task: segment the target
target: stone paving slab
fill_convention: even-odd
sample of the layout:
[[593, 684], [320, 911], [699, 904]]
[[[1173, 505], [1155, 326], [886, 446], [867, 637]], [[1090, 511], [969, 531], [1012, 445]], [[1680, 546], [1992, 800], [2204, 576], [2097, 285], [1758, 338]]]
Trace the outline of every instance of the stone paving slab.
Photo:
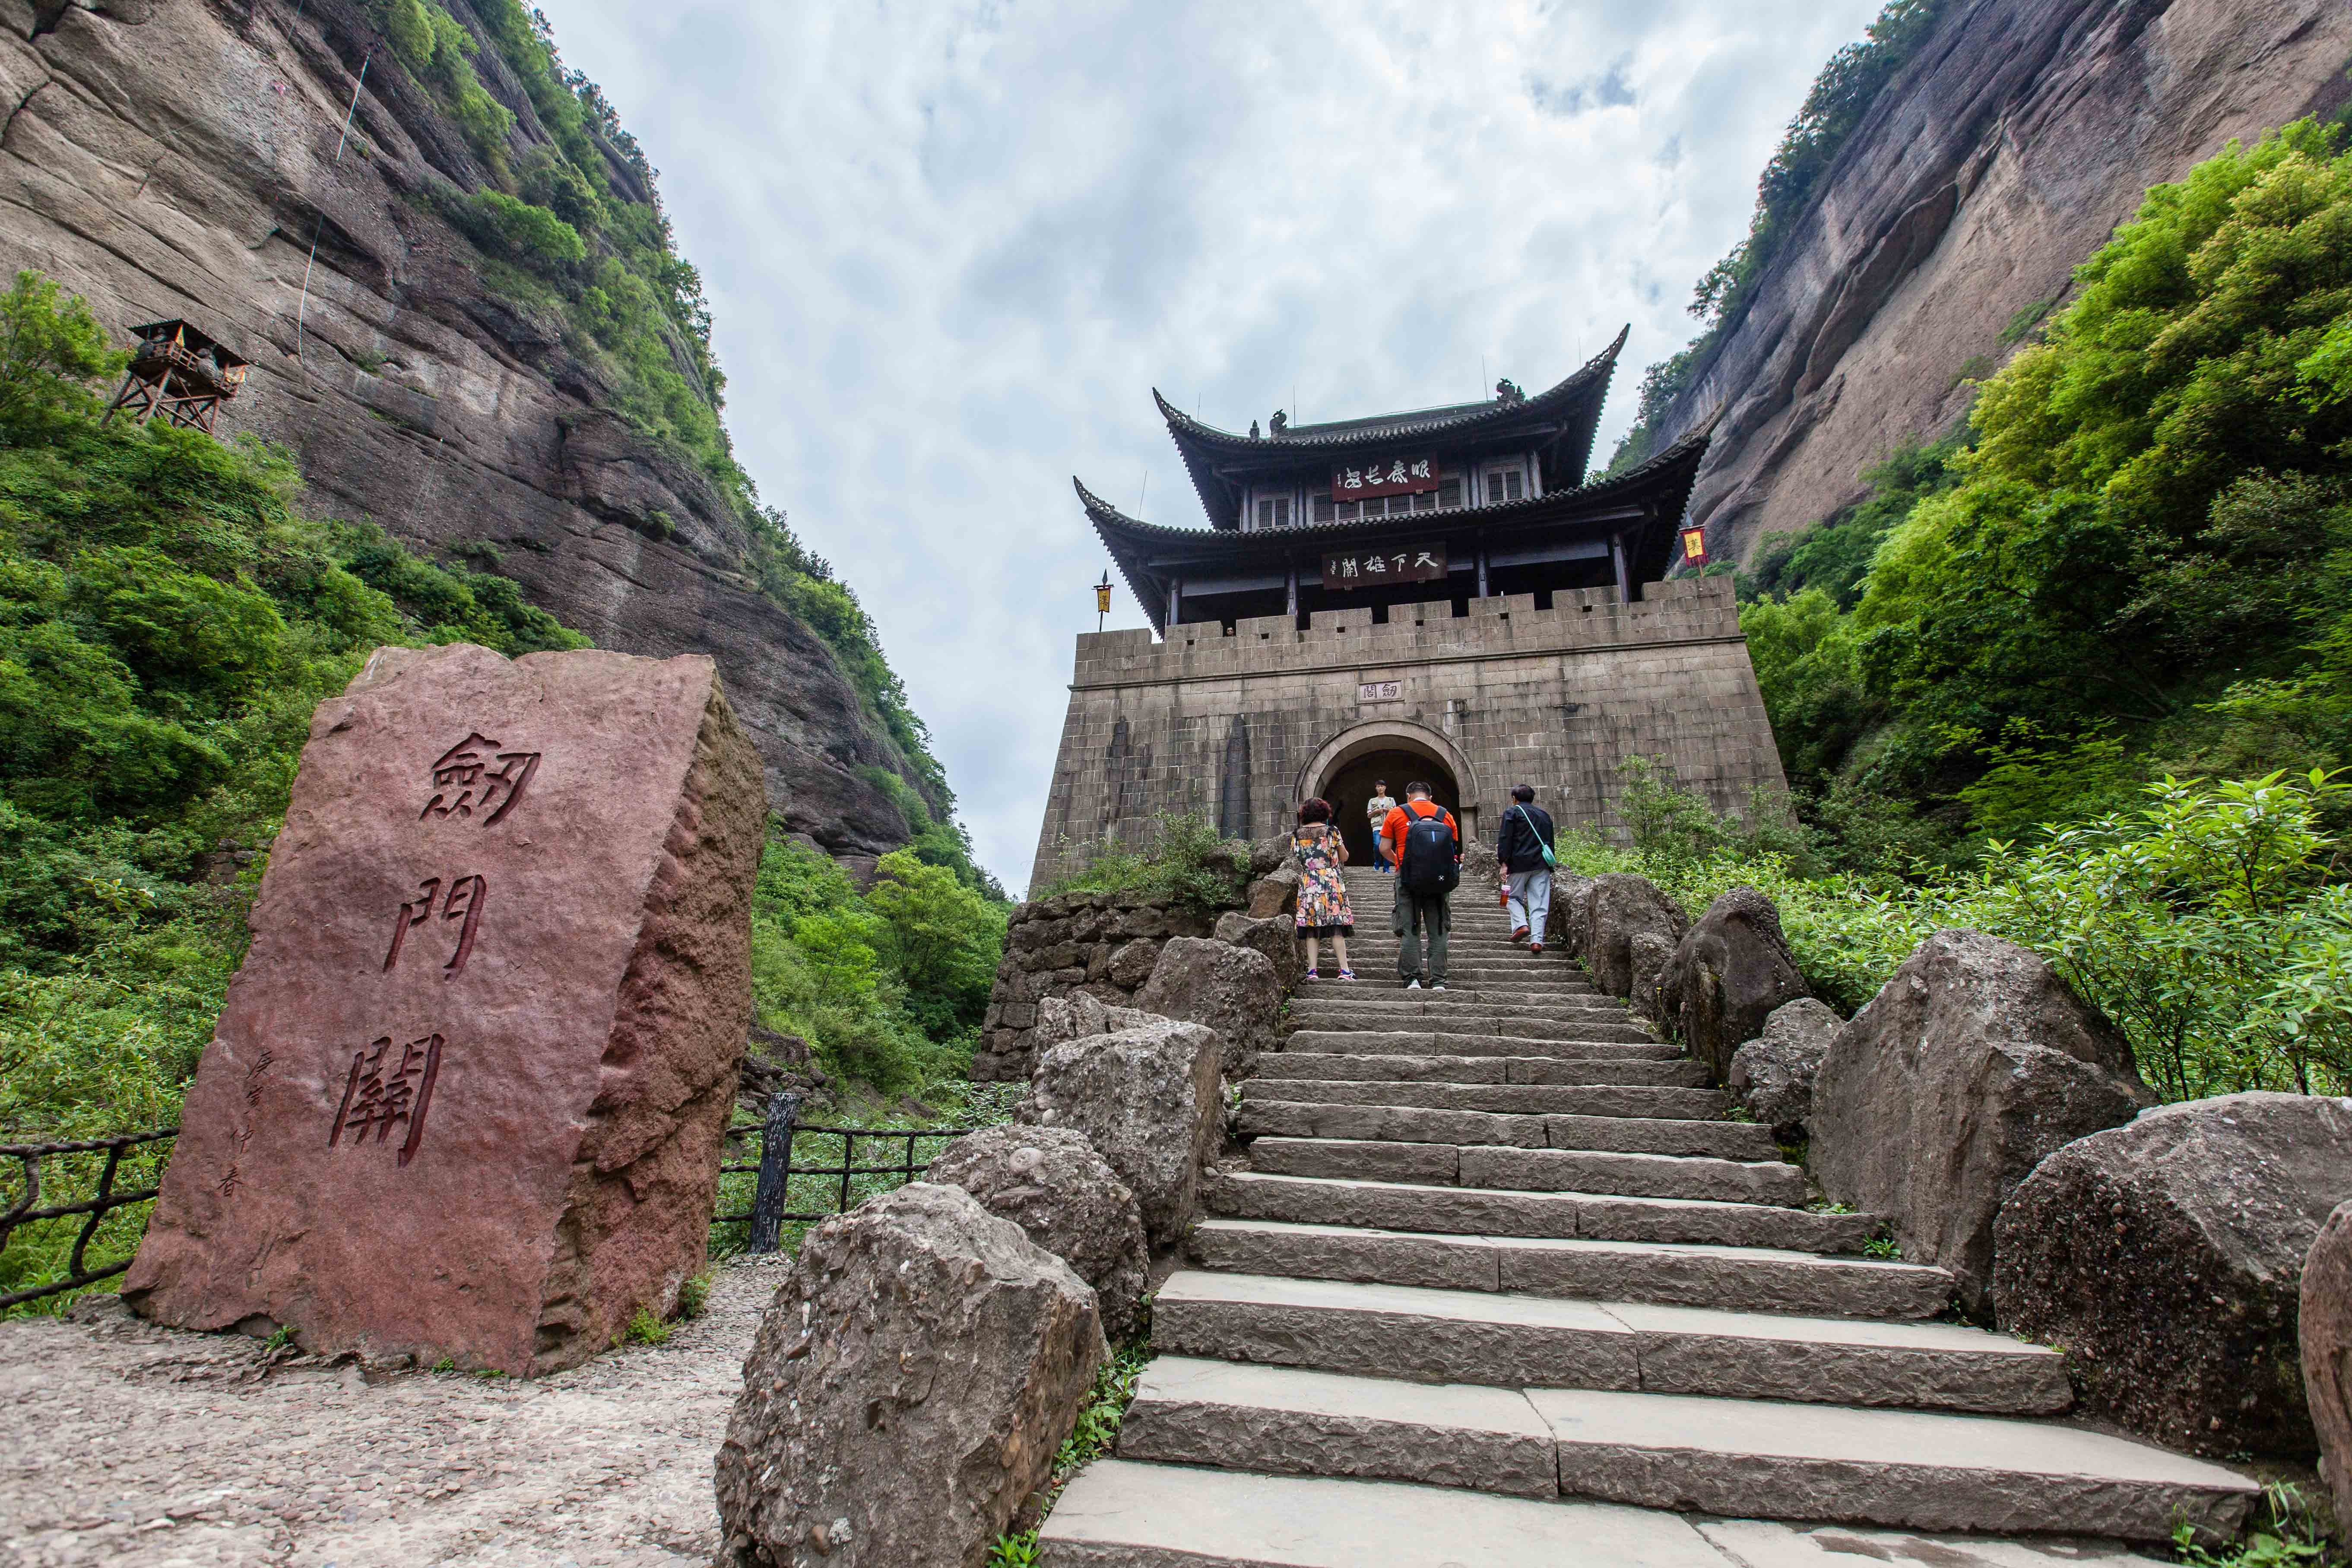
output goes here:
[[1477, 1236], [1213, 1217], [1198, 1223], [1188, 1243], [1192, 1258], [1203, 1268], [1275, 1276], [1520, 1293], [1593, 1300], [1636, 1300], [1750, 1311], [1916, 1320], [1938, 1313], [1950, 1302], [1953, 1280], [1942, 1269], [1872, 1259], [1833, 1258], [1792, 1250], [1562, 1238]]
[[1763, 1314], [1634, 1302], [1598, 1303], [1517, 1295], [1184, 1270], [1170, 1277], [1155, 1301], [1155, 1343], [1177, 1353], [1338, 1372], [1512, 1386], [1537, 1381], [1550, 1385], [2031, 1415], [2056, 1413], [2072, 1401], [2061, 1355], [1959, 1325]]
[[2179, 1519], [2221, 1535], [2234, 1534], [2260, 1487], [2231, 1470], [2116, 1436], [2058, 1425], [1955, 1415], [1609, 1392], [1546, 1390], [1528, 1394], [1559, 1437], [1561, 1489], [1575, 1495], [1655, 1507], [1725, 1513], [1769, 1496], [1781, 1517], [2001, 1532], [2070, 1531], [2150, 1541], [2167, 1540]]
[[1836, 1215], [1774, 1206], [1575, 1193], [1469, 1189], [1437, 1182], [1293, 1176], [1254, 1171], [1223, 1175], [1208, 1189], [1207, 1201], [1213, 1212], [1232, 1216], [1453, 1233], [1762, 1247], [1825, 1254], [1857, 1254], [1884, 1225], [1880, 1217], [1867, 1215]]
[[1526, 1190], [1569, 1190], [1639, 1196], [1709, 1200], [1801, 1206], [1808, 1197], [1804, 1172], [1780, 1162], [1736, 1162], [1702, 1157], [1568, 1150], [1464, 1146], [1458, 1158], [1456, 1180], [1462, 1184]]
[[1557, 1443], [1550, 1426], [1521, 1391], [1471, 1384], [1408, 1384], [1309, 1371], [1162, 1355], [1146, 1367], [1119, 1432], [1120, 1458], [1213, 1466], [1266, 1473], [1402, 1480], [1547, 1500], [1558, 1496]]
[[1279, 1477], [1110, 1460], [1094, 1465], [1071, 1482], [1040, 1534], [1040, 1568], [1559, 1568], [1568, 1563], [1615, 1568], [1735, 1568], [1687, 1521], [1672, 1514], [1600, 1504], [1557, 1502], [1376, 1481]]

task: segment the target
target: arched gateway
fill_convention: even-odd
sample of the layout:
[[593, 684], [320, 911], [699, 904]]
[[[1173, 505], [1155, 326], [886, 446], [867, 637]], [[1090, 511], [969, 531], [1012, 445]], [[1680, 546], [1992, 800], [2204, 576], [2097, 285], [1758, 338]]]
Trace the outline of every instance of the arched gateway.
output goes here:
[[1363, 807], [1383, 781], [1391, 795], [1402, 800], [1409, 782], [1429, 782], [1437, 803], [1454, 812], [1465, 833], [1474, 834], [1480, 800], [1475, 772], [1466, 758], [1444, 735], [1423, 725], [1402, 720], [1376, 720], [1349, 727], [1321, 748], [1301, 771], [1294, 795], [1299, 800], [1319, 795], [1332, 804], [1354, 863], [1370, 864], [1370, 828]]
[[1050, 880], [1102, 841], [1137, 843], [1158, 815], [1199, 812], [1233, 836], [1260, 838], [1286, 828], [1307, 795], [1330, 798], [1355, 855], [1370, 852], [1362, 809], [1376, 773], [1398, 795], [1412, 777], [1427, 777], [1474, 839], [1491, 839], [1503, 791], [1528, 783], [1563, 826], [1614, 826], [1620, 762], [1651, 755], [1726, 810], [1785, 784], [1726, 578], [1664, 578], [1688, 548], [1682, 517], [1707, 442], [1703, 430], [1613, 479], [1582, 482], [1619, 342], [1555, 387], [1529, 397], [1505, 382], [1492, 402], [1242, 436], [1214, 429], [1160, 404], [1212, 526], [1177, 529], [1133, 520], [1078, 485], [1087, 515], [1151, 622], [1151, 629], [1083, 635], [1032, 879]]

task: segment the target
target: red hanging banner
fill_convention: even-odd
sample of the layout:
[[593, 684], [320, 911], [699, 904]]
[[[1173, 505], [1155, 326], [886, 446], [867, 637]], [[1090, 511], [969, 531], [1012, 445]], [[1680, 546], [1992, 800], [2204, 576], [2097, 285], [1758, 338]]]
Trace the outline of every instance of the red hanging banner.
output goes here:
[[1710, 560], [1703, 527], [1686, 527], [1679, 531], [1683, 563], [1688, 566], [1704, 566]]

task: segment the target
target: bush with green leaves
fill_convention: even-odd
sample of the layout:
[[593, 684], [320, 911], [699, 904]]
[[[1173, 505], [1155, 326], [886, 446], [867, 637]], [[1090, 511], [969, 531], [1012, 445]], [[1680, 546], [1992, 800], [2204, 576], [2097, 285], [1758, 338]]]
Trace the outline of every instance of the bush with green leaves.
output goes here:
[[927, 865], [909, 848], [882, 856], [875, 886], [862, 895], [836, 863], [786, 834], [773, 822], [752, 897], [752, 983], [757, 1018], [765, 1027], [806, 1038], [828, 1070], [891, 1096], [920, 1092], [965, 1075], [1002, 952], [1008, 908], [965, 885], [950, 869]]
[[[282, 815], [316, 703], [343, 689], [375, 646], [471, 640], [509, 654], [586, 645], [497, 575], [424, 562], [375, 529], [310, 520], [292, 510], [299, 478], [288, 454], [248, 439], [225, 444], [195, 430], [99, 420], [98, 380], [121, 367], [83, 303], [29, 274], [0, 298], [0, 355], [11, 355], [10, 396], [0, 399], [0, 1130], [10, 1141], [76, 1139], [171, 1124], [247, 941], [243, 917]], [[59, 1277], [71, 1228], [16, 1236], [0, 1257], [0, 1291]], [[108, 1220], [96, 1255], [109, 1259], [137, 1241], [136, 1214]], [[52, 1197], [86, 1195], [94, 1163], [50, 1173]]]
[[1070, 891], [1098, 891], [1167, 897], [1184, 907], [1207, 912], [1240, 904], [1248, 882], [1250, 846], [1243, 840], [1223, 838], [1213, 823], [1199, 815], [1161, 815], [1142, 825], [1139, 846], [1106, 842], [1079, 847], [1080, 862], [1076, 869], [1030, 892], [1034, 900]]
[[1821, 870], [1802, 835], [1759, 815], [1728, 819], [1640, 758], [1629, 765], [1623, 811], [1634, 826], [1631, 847], [1587, 834], [1563, 836], [1563, 865], [1585, 874], [1624, 869], [1649, 877], [1693, 915], [1732, 887], [1752, 886], [1774, 900], [1798, 965], [1815, 992], [1847, 1014], [1860, 1008], [1928, 933], [1953, 926], [1980, 930], [2037, 951], [2132, 1040], [2143, 1076], [2170, 1100], [2258, 1089], [2337, 1095], [2352, 1089], [2352, 844], [2327, 826], [2352, 783], [2323, 773], [2221, 781], [2164, 779], [2146, 787], [2136, 808], [2042, 830], [2019, 844], [1996, 842], [1976, 868], [1917, 879]]

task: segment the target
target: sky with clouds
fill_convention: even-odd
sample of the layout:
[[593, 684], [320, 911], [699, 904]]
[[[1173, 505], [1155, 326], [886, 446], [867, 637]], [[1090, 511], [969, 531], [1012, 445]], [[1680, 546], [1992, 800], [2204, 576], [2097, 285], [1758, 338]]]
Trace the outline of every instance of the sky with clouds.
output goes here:
[[[738, 454], [763, 494], [859, 594], [932, 734], [982, 859], [1016, 895], [1026, 880], [1066, 703], [1075, 634], [1095, 626], [1090, 586], [1108, 562], [1071, 493], [1070, 476], [1157, 523], [1205, 525], [1154, 405], [1150, 388], [1209, 422], [1238, 430], [1284, 406], [1302, 423], [1473, 399], [1507, 375], [1533, 392], [1562, 377], [1632, 324], [1598, 451], [1628, 425], [1641, 369], [1688, 340], [1690, 286], [1745, 230], [1757, 176], [1816, 71], [1875, 14], [1879, 0], [1293, 0], [1293, 4], [984, 0], [542, 0], [568, 62], [600, 82], [657, 168], [681, 247], [706, 279]], [[1110, 625], [1145, 624], [1121, 589]]]

